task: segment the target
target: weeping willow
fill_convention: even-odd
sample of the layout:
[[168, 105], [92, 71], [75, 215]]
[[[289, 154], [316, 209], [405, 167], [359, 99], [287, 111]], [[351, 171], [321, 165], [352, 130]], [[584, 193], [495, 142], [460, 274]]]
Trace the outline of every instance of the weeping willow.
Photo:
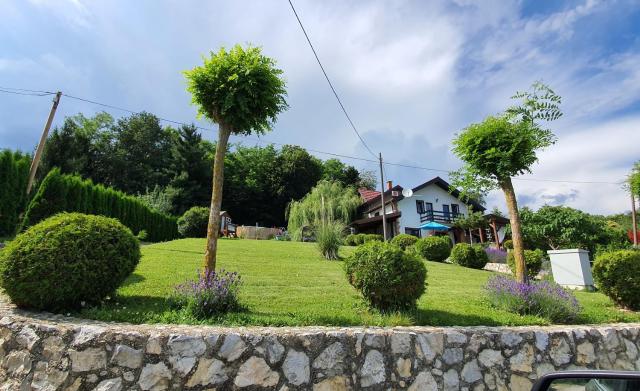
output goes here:
[[340, 244], [346, 226], [354, 216], [361, 201], [359, 196], [353, 188], [344, 188], [339, 182], [321, 181], [300, 201], [292, 201], [287, 208], [288, 230], [293, 240], [301, 241], [306, 233], [314, 234], [321, 251], [327, 259], [337, 259], [337, 249]]

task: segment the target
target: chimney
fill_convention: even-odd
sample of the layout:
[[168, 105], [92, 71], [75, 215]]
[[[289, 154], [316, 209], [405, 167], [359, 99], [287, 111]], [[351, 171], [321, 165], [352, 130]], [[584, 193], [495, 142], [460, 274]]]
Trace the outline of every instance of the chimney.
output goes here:
[[391, 190], [393, 186], [392, 181], [388, 180], [390, 181], [387, 181], [387, 190]]

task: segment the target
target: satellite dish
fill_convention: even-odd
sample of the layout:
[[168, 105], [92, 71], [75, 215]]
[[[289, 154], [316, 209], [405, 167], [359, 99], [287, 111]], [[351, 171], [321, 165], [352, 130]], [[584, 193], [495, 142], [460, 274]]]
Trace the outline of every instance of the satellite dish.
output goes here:
[[402, 193], [404, 197], [408, 198], [412, 196], [413, 195], [413, 191], [411, 189], [407, 188], [408, 189], [403, 189]]

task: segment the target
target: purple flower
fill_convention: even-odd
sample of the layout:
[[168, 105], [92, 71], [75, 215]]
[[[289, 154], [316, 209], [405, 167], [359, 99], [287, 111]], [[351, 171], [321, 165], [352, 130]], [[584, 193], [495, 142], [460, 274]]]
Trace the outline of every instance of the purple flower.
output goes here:
[[174, 307], [187, 309], [192, 315], [199, 319], [206, 318], [230, 311], [239, 308], [239, 304], [237, 295], [242, 282], [240, 275], [236, 272], [227, 272], [223, 269], [217, 272], [206, 270], [202, 273], [198, 271], [198, 279], [186, 282], [176, 286], [173, 295], [168, 299]]

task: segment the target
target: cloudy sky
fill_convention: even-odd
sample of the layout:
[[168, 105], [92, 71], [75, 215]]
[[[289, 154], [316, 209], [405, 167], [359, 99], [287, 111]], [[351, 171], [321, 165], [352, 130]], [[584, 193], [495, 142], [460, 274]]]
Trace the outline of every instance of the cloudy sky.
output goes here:
[[[564, 118], [550, 125], [559, 138], [557, 144], [541, 154], [532, 174], [515, 183], [521, 204], [537, 207], [543, 204], [563, 204], [596, 213], [612, 213], [630, 210], [628, 197], [619, 185], [531, 181], [537, 179], [583, 182], [618, 182], [623, 180], [633, 162], [640, 159], [640, 4], [637, 0], [523, 1], [327, 1], [293, 0], [328, 73], [361, 134], [375, 152], [382, 152], [386, 161], [447, 170], [458, 168], [461, 163], [450, 153], [450, 142], [456, 131], [506, 108], [514, 91], [525, 89], [535, 80], [543, 80], [563, 97]], [[3, 21], [0, 25], [0, 86], [56, 91], [136, 110], [146, 110], [162, 117], [187, 122], [196, 121], [181, 71], [200, 64], [202, 54], [237, 43], [252, 43], [277, 60], [287, 79], [289, 110], [281, 115], [272, 133], [261, 138], [265, 141], [296, 144], [310, 149], [362, 157], [370, 157], [347, 124], [311, 52], [286, 0], [220, 1], [162, 1], [0, 0]], [[0, 93], [0, 148], [34, 149], [50, 107], [50, 98]], [[389, 165], [385, 173], [395, 182], [409, 188], [442, 173]], [[60, 124], [65, 116], [82, 112], [89, 115], [103, 108], [63, 97], [54, 124]], [[491, 194], [487, 206], [504, 206], [501, 193]], [[359, 168], [376, 169], [376, 164], [344, 159]], [[117, 117], [125, 113], [107, 109]], [[257, 141], [243, 140], [252, 146]]]

